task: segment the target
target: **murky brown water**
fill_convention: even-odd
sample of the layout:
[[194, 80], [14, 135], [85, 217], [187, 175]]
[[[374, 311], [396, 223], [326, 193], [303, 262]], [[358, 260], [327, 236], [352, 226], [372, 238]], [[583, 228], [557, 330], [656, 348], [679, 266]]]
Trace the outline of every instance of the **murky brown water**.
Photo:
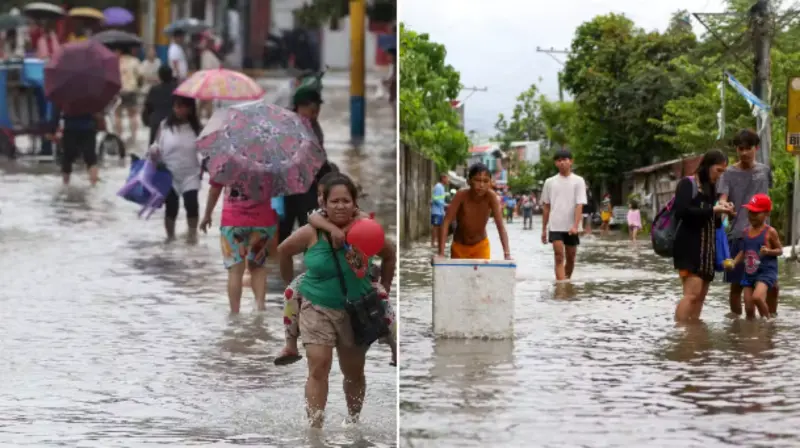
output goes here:
[[[779, 318], [769, 323], [727, 319], [727, 291], [721, 282], [714, 283], [705, 307], [702, 324], [678, 329], [671, 319], [679, 296], [678, 281], [669, 260], [654, 256], [644, 238], [636, 251], [624, 240], [584, 239], [579, 249], [578, 264], [572, 285], [554, 288], [551, 248], [540, 243], [540, 219], [533, 230], [523, 231], [520, 221], [509, 226], [512, 251], [519, 264], [516, 294], [516, 339], [507, 341], [433, 340], [431, 332], [431, 299], [430, 248], [424, 242], [403, 253], [402, 274], [401, 447], [529, 446], [536, 447], [800, 447], [800, 381], [796, 378], [800, 367], [800, 327], [798, 266], [781, 264], [782, 295]], [[491, 222], [489, 228], [495, 257], [503, 254]]]
[[[302, 397], [307, 368], [302, 362], [289, 367], [276, 367], [271, 363], [283, 343], [281, 285], [273, 263], [267, 313], [255, 313], [251, 293], [245, 291], [242, 315], [229, 318], [225, 286], [226, 275], [220, 259], [217, 230], [202, 238], [196, 247], [181, 242], [165, 247], [161, 211], [147, 221], [136, 219], [138, 207], [115, 196], [128, 171], [109, 162], [101, 184], [92, 190], [82, 172], [69, 190], [62, 190], [56, 166], [0, 166], [0, 354], [0, 446], [55, 446], [108, 447], [249, 445], [263, 447], [320, 446], [307, 435]], [[396, 200], [393, 176], [366, 177], [373, 173], [396, 172], [392, 109], [384, 104], [371, 104], [367, 143], [361, 151], [350, 148], [347, 112], [347, 90], [327, 90], [322, 122], [331, 159], [362, 182], [368, 195], [363, 208], [378, 211], [378, 218], [394, 229]], [[396, 369], [389, 366], [390, 352], [383, 346], [370, 350], [367, 363], [368, 392], [360, 432], [340, 427], [346, 413], [340, 373], [333, 367], [325, 439], [328, 446], [396, 446]]]

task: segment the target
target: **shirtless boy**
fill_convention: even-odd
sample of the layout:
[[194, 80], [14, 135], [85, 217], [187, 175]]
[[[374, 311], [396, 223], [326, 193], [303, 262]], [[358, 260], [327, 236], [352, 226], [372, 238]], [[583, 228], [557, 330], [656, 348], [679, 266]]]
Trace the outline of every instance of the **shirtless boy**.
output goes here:
[[457, 224], [451, 247], [451, 259], [490, 259], [491, 255], [489, 239], [486, 230], [486, 225], [489, 217], [493, 216], [502, 243], [505, 260], [511, 260], [508, 238], [504, 224], [500, 201], [497, 196], [491, 190], [491, 176], [488, 167], [480, 162], [471, 166], [468, 173], [468, 180], [469, 188], [457, 192], [449, 206], [443, 223], [439, 230], [438, 245], [438, 256], [444, 257], [445, 244], [450, 226], [454, 219]]

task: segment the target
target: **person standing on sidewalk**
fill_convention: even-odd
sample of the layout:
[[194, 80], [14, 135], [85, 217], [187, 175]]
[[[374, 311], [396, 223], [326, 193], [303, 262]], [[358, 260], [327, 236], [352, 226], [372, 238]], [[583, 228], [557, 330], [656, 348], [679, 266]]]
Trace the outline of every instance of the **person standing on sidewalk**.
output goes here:
[[545, 181], [541, 197], [543, 209], [543, 223], [541, 240], [543, 244], [552, 243], [554, 252], [556, 281], [570, 280], [574, 270], [577, 248], [580, 242], [579, 231], [583, 217], [582, 210], [587, 203], [585, 182], [583, 178], [571, 172], [572, 160], [571, 152], [563, 148], [555, 152], [554, 159], [559, 173]]
[[[756, 161], [755, 157], [760, 145], [760, 138], [753, 130], [742, 130], [734, 137], [733, 142], [739, 161], [726, 169], [719, 182], [718, 189], [721, 204], [729, 203], [733, 206], [735, 213], [731, 218], [731, 226], [729, 232], [729, 242], [731, 257], [735, 257], [743, 249], [743, 232], [749, 226], [748, 210], [744, 207], [757, 194], [768, 194], [772, 184], [772, 174], [769, 166]], [[742, 315], [742, 290], [741, 281], [744, 274], [744, 269], [742, 265], [737, 265], [734, 270], [725, 272], [725, 282], [730, 283], [729, 302], [731, 313], [738, 315]], [[776, 314], [779, 289], [777, 283], [769, 289], [767, 296], [767, 303], [771, 315]]]
[[431, 239], [431, 243], [432, 247], [436, 247], [441, 226], [444, 220], [445, 212], [446, 187], [448, 184], [448, 176], [445, 174], [440, 174], [440, 181], [434, 186], [433, 191], [431, 205], [431, 224], [432, 228]]

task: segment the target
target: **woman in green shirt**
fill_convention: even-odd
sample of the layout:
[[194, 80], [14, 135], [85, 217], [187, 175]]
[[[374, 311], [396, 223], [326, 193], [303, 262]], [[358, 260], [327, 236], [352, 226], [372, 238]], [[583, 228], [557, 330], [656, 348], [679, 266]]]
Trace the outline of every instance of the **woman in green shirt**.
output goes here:
[[[350, 321], [344, 306], [346, 301], [358, 299], [373, 289], [372, 282], [368, 270], [368, 261], [363, 255], [352, 249], [333, 249], [328, 234], [306, 224], [289, 236], [278, 248], [281, 276], [287, 285], [294, 279], [293, 257], [303, 252], [306, 272], [299, 289], [303, 299], [299, 315], [300, 334], [305, 348], [309, 371], [305, 391], [307, 413], [313, 427], [322, 427], [327, 399], [329, 375], [333, 359], [333, 349], [336, 348], [342, 373], [348, 410], [348, 423], [354, 423], [358, 421], [366, 390], [364, 371], [366, 347], [356, 345]], [[357, 189], [351, 179], [344, 175], [328, 178], [322, 187], [323, 208], [330, 222], [344, 231], [358, 218]], [[386, 241], [378, 256], [382, 258], [380, 284], [388, 293], [394, 276], [396, 261], [395, 250], [392, 242]], [[341, 288], [337, 260], [341, 267], [347, 291], [346, 297]]]

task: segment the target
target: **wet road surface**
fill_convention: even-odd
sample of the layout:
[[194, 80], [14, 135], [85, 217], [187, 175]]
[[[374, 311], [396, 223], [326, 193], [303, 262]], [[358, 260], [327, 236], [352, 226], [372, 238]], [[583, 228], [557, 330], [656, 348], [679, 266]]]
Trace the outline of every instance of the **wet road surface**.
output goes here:
[[[678, 328], [672, 320], [680, 286], [669, 260], [654, 256], [643, 236], [638, 251], [620, 239], [584, 238], [578, 252], [578, 262], [572, 285], [554, 284], [552, 249], [540, 243], [541, 221], [536, 217], [534, 230], [522, 230], [521, 219], [509, 226], [512, 253], [518, 262], [515, 313], [515, 339], [507, 341], [433, 340], [431, 326], [431, 276], [429, 243], [421, 242], [402, 254], [401, 425], [400, 447], [528, 446], [533, 447], [800, 447], [800, 381], [796, 380], [800, 365], [800, 327], [798, 266], [781, 262], [781, 295], [778, 318], [770, 322], [728, 319], [727, 290], [719, 280], [713, 284], [703, 312], [704, 323]], [[502, 250], [493, 225], [488, 226], [494, 258], [502, 259]]]
[[[115, 196], [128, 170], [107, 159], [100, 186], [92, 190], [82, 169], [76, 167], [73, 185], [64, 191], [55, 165], [0, 164], [0, 350], [0, 446], [142, 447], [147, 446], [223, 446], [296, 447], [313, 445], [306, 430], [303, 400], [306, 367], [304, 361], [288, 367], [275, 367], [272, 362], [283, 343], [281, 287], [274, 259], [270, 266], [268, 311], [255, 313], [251, 292], [245, 291], [241, 316], [229, 317], [225, 285], [226, 276], [219, 253], [218, 232], [215, 228], [194, 247], [181, 241], [165, 246], [161, 210], [148, 221], [137, 219], [138, 207]], [[330, 158], [365, 186], [364, 210], [377, 210], [379, 219], [395, 232], [395, 177], [373, 175], [396, 170], [392, 111], [388, 104], [370, 102], [367, 143], [360, 150], [349, 147], [348, 91], [334, 88], [326, 90], [326, 102], [321, 119]], [[389, 366], [390, 351], [382, 345], [369, 351], [367, 363], [368, 392], [360, 431], [346, 430], [340, 425], [346, 414], [340, 373], [333, 364], [325, 438], [329, 446], [396, 446], [396, 369]], [[146, 136], [143, 130], [134, 152], [143, 152]], [[183, 234], [185, 218], [182, 209], [177, 229]], [[205, 204], [205, 185], [200, 204]]]

